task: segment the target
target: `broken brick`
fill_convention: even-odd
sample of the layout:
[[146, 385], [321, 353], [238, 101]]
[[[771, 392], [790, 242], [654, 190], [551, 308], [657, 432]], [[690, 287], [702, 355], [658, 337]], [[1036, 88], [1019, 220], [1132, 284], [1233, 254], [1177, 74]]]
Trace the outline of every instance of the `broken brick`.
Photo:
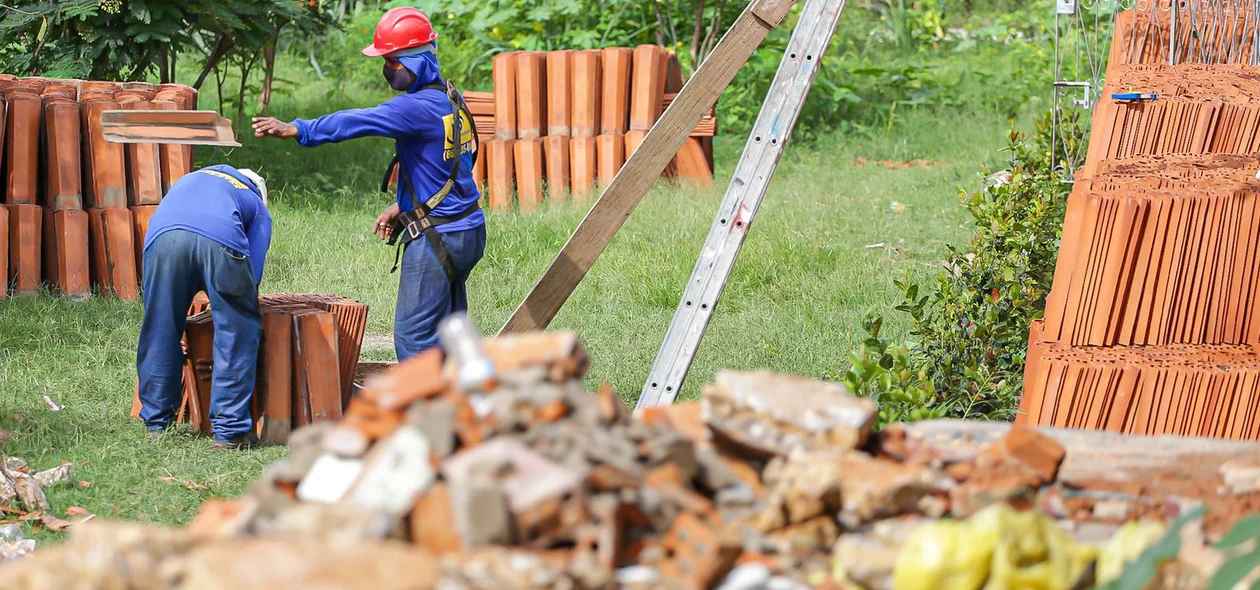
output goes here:
[[720, 436], [718, 440], [739, 451], [763, 457], [785, 456], [797, 449], [845, 448], [854, 449], [864, 446], [875, 421], [877, 408], [871, 399], [851, 397], [841, 384], [775, 374], [767, 371], [748, 373], [723, 371], [718, 373], [716, 384], [706, 387], [703, 393], [702, 410], [708, 426]]

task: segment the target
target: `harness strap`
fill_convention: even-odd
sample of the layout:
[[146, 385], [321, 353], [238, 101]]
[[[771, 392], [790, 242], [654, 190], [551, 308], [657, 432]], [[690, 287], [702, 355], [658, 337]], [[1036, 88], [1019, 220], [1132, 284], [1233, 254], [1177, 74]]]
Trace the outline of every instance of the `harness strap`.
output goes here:
[[[413, 210], [401, 213], [391, 232], [390, 245], [397, 243], [395, 261], [390, 273], [397, 271], [402, 249], [409, 243], [422, 235], [426, 237], [450, 282], [454, 283], [458, 274], [449, 251], [435, 230], [437, 226], [463, 219], [479, 209], [477, 202], [464, 211], [454, 216], [441, 218], [431, 216], [432, 211], [448, 196], [458, 178], [464, 153], [462, 140], [464, 119], [472, 121], [472, 116], [463, 98], [455, 89], [454, 85], [448, 82], [445, 86], [436, 83], [423, 87], [422, 90], [444, 90], [450, 104], [453, 116], [452, 129], [454, 152], [449, 177], [440, 189], [424, 202], [420, 201], [408, 175], [396, 153], [382, 183], [382, 190], [388, 192], [388, 183], [393, 167], [398, 166], [399, 179], [412, 203]], [[474, 132], [473, 159], [477, 159], [479, 143]]]

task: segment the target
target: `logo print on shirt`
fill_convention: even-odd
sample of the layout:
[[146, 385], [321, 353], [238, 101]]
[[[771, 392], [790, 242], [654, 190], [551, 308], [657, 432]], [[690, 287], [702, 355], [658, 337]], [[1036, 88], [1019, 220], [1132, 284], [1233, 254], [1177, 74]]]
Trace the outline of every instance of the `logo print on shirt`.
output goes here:
[[220, 178], [227, 181], [235, 188], [245, 190], [249, 190], [249, 187], [231, 175], [215, 170], [203, 169], [198, 171], [206, 174]]
[[[461, 121], [461, 136], [460, 141], [461, 145], [460, 149], [467, 154], [473, 152], [473, 145], [475, 129], [468, 116], [461, 110], [459, 114]], [[454, 132], [453, 128], [454, 118], [454, 114], [443, 116], [443, 123], [445, 131], [445, 141], [443, 155], [443, 160], [449, 160], [455, 158]]]

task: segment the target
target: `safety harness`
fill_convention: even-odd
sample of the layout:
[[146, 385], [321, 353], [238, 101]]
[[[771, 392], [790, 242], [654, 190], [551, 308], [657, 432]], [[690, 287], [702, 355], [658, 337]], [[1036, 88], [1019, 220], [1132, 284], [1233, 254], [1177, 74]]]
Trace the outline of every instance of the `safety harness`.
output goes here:
[[[401, 212], [392, 227], [388, 245], [397, 245], [394, 264], [390, 272], [395, 272], [398, 268], [402, 250], [410, 242], [424, 235], [438, 259], [449, 281], [454, 282], [458, 274], [449, 250], [441, 239], [435, 228], [468, 217], [479, 209], [479, 204], [475, 202], [465, 210], [452, 216], [440, 217], [431, 214], [450, 193], [458, 179], [464, 152], [462, 138], [464, 118], [472, 124], [473, 118], [463, 98], [456, 90], [452, 82], [445, 85], [434, 83], [420, 89], [443, 91], [450, 102], [453, 116], [452, 131], [455, 154], [452, 161], [449, 177], [439, 190], [423, 202], [419, 200], [405, 168], [401, 165], [399, 157], [396, 153], [388, 166], [381, 187], [384, 192], [390, 192], [388, 187], [393, 168], [398, 165], [399, 180], [410, 199], [413, 207], [411, 211]], [[473, 139], [474, 143], [472, 156], [474, 165], [479, 154], [479, 144], [474, 128]]]

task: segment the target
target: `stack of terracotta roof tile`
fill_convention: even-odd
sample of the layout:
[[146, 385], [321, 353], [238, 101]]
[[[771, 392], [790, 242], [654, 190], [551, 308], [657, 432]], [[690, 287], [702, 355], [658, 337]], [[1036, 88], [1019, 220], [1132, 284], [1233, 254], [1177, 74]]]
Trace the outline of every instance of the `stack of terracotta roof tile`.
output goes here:
[[43, 282], [54, 292], [80, 297], [89, 295], [94, 285], [100, 294], [135, 300], [138, 294], [143, 239], [152, 213], [170, 184], [192, 169], [192, 146], [109, 143], [101, 135], [100, 112], [115, 109], [193, 109], [196, 103], [196, 91], [187, 86], [102, 82], [0, 76], [0, 144], [6, 180], [1, 188], [5, 208], [0, 210], [0, 276], [0, 297], [5, 295], [10, 284], [17, 294], [36, 293]]
[[[1260, 161], [1260, 70], [1236, 59], [1188, 60], [1177, 66], [1157, 65], [1157, 54], [1118, 47], [1121, 43], [1135, 44], [1132, 23], [1149, 17], [1128, 12], [1120, 18], [1104, 96], [1094, 113], [1089, 155], [1069, 197], [1058, 261], [1044, 316], [1031, 328], [1019, 422], [1116, 431], [1135, 434], [1180, 434], [1260, 440], [1256, 370], [1260, 365], [1260, 222], [1260, 181], [1256, 177]], [[1109, 96], [1118, 92], [1154, 93], [1155, 101], [1114, 101]]]
[[[366, 305], [340, 296], [319, 294], [267, 294], [260, 297], [263, 315], [263, 330], [256, 385], [251, 407], [257, 433], [263, 440], [284, 443], [292, 428], [324, 421], [339, 420], [352, 395], [368, 309]], [[209, 408], [212, 387], [214, 326], [208, 300], [200, 294], [191, 308], [184, 339], [186, 352], [183, 404], [176, 420], [190, 423], [196, 431], [210, 433]], [[138, 418], [141, 405], [137, 388], [131, 415]]]
[[[495, 209], [509, 208], [515, 192], [520, 210], [533, 211], [545, 198], [562, 199], [568, 192], [580, 199], [591, 195], [596, 184], [610, 182], [684, 84], [676, 55], [652, 44], [634, 48], [541, 52], [510, 52], [497, 55], [493, 62], [494, 89], [492, 93], [467, 92], [464, 96], [476, 121], [482, 149], [474, 174], [485, 187], [488, 206]], [[716, 119], [710, 111], [678, 153], [665, 175], [703, 184], [712, 183], [712, 138], [716, 133]]]

